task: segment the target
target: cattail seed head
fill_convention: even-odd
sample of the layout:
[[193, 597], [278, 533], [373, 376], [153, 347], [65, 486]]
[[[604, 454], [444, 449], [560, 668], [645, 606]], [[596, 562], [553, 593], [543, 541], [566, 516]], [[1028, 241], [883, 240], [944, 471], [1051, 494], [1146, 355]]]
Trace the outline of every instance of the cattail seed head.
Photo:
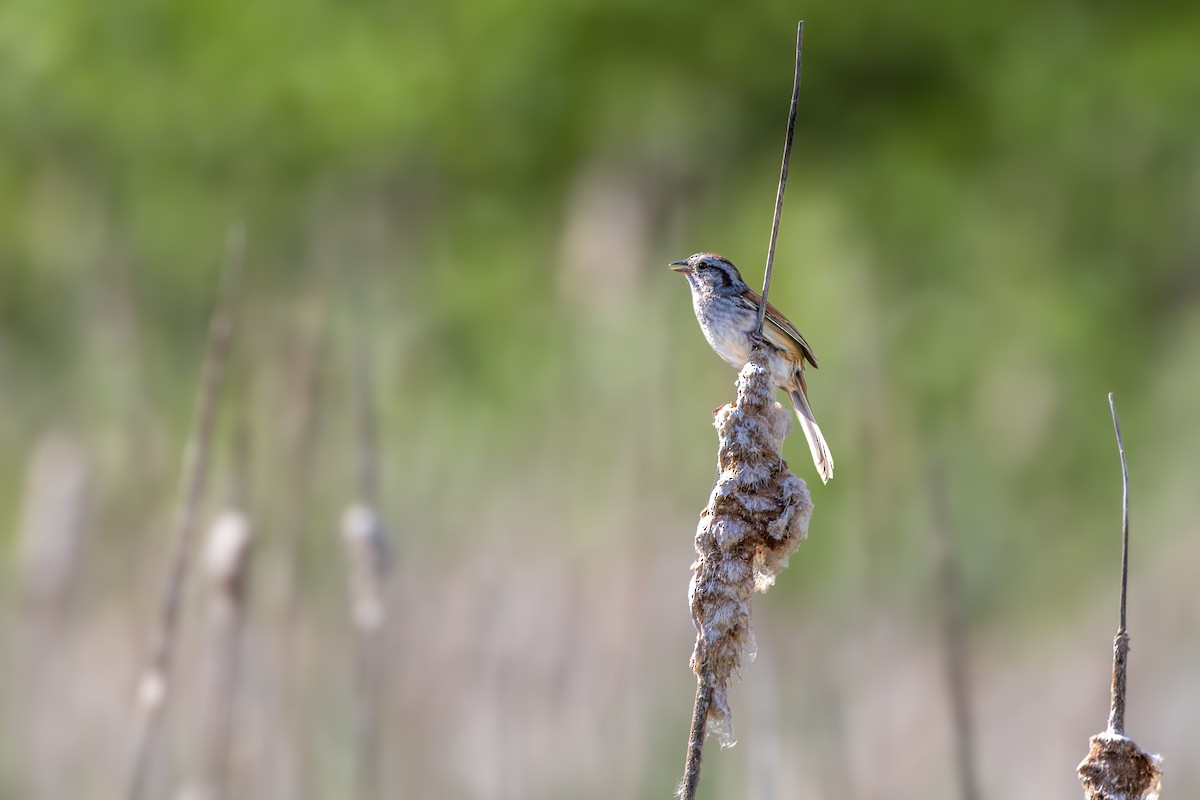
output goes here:
[[226, 509], [218, 514], [211, 525], [203, 556], [204, 570], [217, 595], [225, 601], [236, 603], [240, 600], [243, 592], [252, 540], [252, 530], [247, 516], [235, 509]]
[[382, 626], [386, 616], [383, 585], [390, 563], [390, 555], [382, 522], [373, 509], [366, 505], [355, 504], [346, 508], [342, 515], [341, 530], [349, 561], [351, 580], [351, 594], [354, 622], [362, 630], [372, 630]]
[[1108, 732], [1091, 737], [1089, 753], [1076, 769], [1087, 800], [1158, 800], [1161, 792], [1161, 757], [1144, 752], [1133, 740], [1121, 735]]
[[753, 590], [765, 591], [806, 536], [813, 506], [804, 481], [790, 472], [781, 454], [782, 441], [791, 429], [791, 416], [774, 398], [774, 387], [762, 348], [756, 348], [737, 379], [737, 401], [718, 410], [715, 421], [719, 438], [718, 465], [721, 471], [698, 525], [695, 542], [698, 555], [688, 595], [698, 636], [691, 664], [700, 682], [712, 688], [712, 702], [708, 712], [708, 730], [716, 732], [723, 746], [734, 744], [727, 698], [728, 684], [747, 652], [753, 653], [750, 601]]

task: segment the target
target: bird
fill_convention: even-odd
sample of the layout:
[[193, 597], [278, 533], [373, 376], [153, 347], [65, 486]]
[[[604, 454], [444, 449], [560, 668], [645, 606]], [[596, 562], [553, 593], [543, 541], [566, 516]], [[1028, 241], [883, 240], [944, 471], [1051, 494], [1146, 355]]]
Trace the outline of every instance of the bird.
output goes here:
[[[739, 371], [749, 360], [761, 296], [747, 285], [732, 262], [716, 253], [702, 252], [670, 264], [671, 269], [683, 275], [689, 283], [695, 315], [708, 343], [721, 358]], [[774, 384], [788, 394], [801, 427], [807, 439], [814, 463], [823, 483], [828, 483], [833, 473], [833, 458], [809, 404], [804, 372], [806, 362], [815, 369], [819, 366], [812, 349], [790, 320], [768, 302], [764, 319], [763, 336], [770, 349], [768, 367]]]

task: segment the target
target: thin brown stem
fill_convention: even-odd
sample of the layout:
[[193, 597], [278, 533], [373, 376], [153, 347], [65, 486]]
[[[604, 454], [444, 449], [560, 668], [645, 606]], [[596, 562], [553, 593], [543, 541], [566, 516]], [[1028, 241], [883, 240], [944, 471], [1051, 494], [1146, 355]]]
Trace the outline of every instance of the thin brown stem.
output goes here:
[[365, 335], [358, 344], [356, 363], [358, 447], [357, 452], [358, 485], [360, 501], [378, 511], [380, 496], [380, 485], [375, 408], [373, 398], [373, 380], [371, 358]]
[[184, 449], [181, 479], [183, 487], [173, 526], [173, 547], [168, 576], [160, 606], [160, 615], [139, 689], [138, 719], [126, 798], [138, 800], [144, 795], [150, 748], [154, 740], [168, 696], [172, 656], [200, 502], [205, 489], [216, 408], [222, 387], [235, 319], [235, 309], [245, 254], [245, 230], [240, 223], [231, 228], [227, 242], [226, 255], [217, 302], [210, 324], [199, 393], [191, 434]]
[[383, 713], [382, 679], [385, 640], [381, 629], [364, 630], [360, 629], [357, 636], [357, 678], [359, 698], [359, 706], [356, 735], [357, 739], [357, 797], [361, 800], [375, 800], [382, 797], [381, 748]]
[[1127, 657], [1130, 648], [1126, 622], [1126, 602], [1128, 578], [1129, 506], [1129, 475], [1113, 393], [1108, 396], [1122, 469], [1123, 484], [1122, 503], [1122, 558], [1120, 623], [1114, 642], [1110, 711], [1107, 730], [1090, 738], [1089, 751], [1076, 770], [1087, 800], [1111, 800], [1160, 798], [1162, 786], [1161, 756], [1149, 754], [1125, 734], [1124, 725], [1126, 702]]
[[[358, 503], [347, 509], [343, 521], [343, 533], [349, 556], [350, 578], [356, 639], [357, 705], [356, 723], [357, 793], [358, 800], [375, 800], [383, 795], [381, 767], [381, 748], [385, 687], [383, 659], [386, 648], [386, 607], [385, 584], [390, 554], [380, 512], [381, 492], [377, 422], [373, 394], [372, 362], [364, 322], [357, 343], [355, 372], [356, 402]], [[366, 278], [360, 282], [360, 314], [365, 321]]]
[[695, 800], [700, 778], [703, 747], [707, 732], [707, 718], [712, 699], [713, 688], [701, 679], [698, 683], [690, 732], [684, 775], [680, 795], [683, 800]]
[[296, 656], [301, 614], [300, 574], [308, 508], [304, 504], [310, 493], [312, 466], [320, 418], [322, 379], [320, 364], [324, 320], [322, 307], [316, 305], [306, 308], [297, 325], [288, 395], [293, 401], [288, 418], [286, 448], [287, 480], [292, 489], [282, 507], [280, 527], [285, 553], [279, 634], [279, 662], [281, 670], [277, 712], [282, 735], [274, 739], [285, 782], [282, 800], [303, 800], [312, 781], [308, 780], [307, 773], [311, 766], [303, 716], [304, 666]]
[[952, 714], [960, 791], [962, 800], [977, 800], [980, 796], [974, 757], [974, 727], [971, 715], [970, 699], [962, 606], [962, 592], [960, 570], [955, 554], [943, 469], [937, 464], [930, 469], [929, 483], [933, 505], [933, 524], [938, 563], [943, 633], [947, 688]]
[[797, 110], [802, 68], [803, 21], [798, 22], [794, 76], [784, 148], [765, 269], [763, 286], [754, 333], [754, 337], [761, 337], [766, 311], [768, 294], [772, 273], [775, 252], [792, 148]]
[[1122, 552], [1120, 602], [1119, 632], [1126, 632], [1126, 617], [1128, 573], [1129, 525], [1129, 476], [1118, 416], [1115, 407], [1114, 395], [1110, 392], [1108, 397], [1118, 448], [1122, 471], [1123, 486], [1122, 497]]
[[1108, 730], [1114, 733], [1124, 735], [1127, 674], [1127, 656], [1130, 648], [1126, 620], [1128, 573], [1129, 529], [1129, 475], [1117, 412], [1115, 406], [1114, 395], [1110, 392], [1108, 397], [1122, 470], [1123, 489], [1122, 494], [1122, 546], [1119, 629], [1114, 639], [1114, 658]]
[[205, 559], [211, 591], [210, 606], [212, 622], [212, 679], [205, 747], [205, 764], [202, 785], [208, 798], [224, 800], [232, 795], [234, 741], [240, 732], [236, 721], [240, 650], [245, 621], [249, 578], [249, 564], [252, 536], [249, 520], [239, 505], [231, 505], [214, 520], [207, 544]]

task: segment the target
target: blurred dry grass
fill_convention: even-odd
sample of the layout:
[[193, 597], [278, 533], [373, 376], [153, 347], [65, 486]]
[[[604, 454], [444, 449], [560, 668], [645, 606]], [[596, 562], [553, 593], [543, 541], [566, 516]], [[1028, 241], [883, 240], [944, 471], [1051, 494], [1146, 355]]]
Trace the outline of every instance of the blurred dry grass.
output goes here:
[[[608, 340], [582, 336], [558, 346], [592, 356], [626, 337], [650, 342], [638, 377], [616, 371], [617, 385], [591, 373], [596, 357], [561, 368], [579, 381], [533, 409], [537, 424], [483, 433], [506, 417], [481, 408], [458, 419], [407, 417], [420, 398], [385, 416], [382, 429], [384, 506], [398, 537], [397, 569], [389, 585], [388, 694], [382, 705], [385, 793], [417, 797], [662, 796], [674, 785], [691, 698], [686, 590], [695, 517], [712, 476], [706, 392], [672, 391], [682, 365], [665, 367], [668, 351], [695, 358], [688, 326], [661, 315], [583, 323], [608, 328]], [[739, 717], [740, 746], [710, 755], [702, 796], [756, 796], [953, 797], [955, 783], [937, 618], [933, 548], [898, 528], [912, 552], [899, 561], [869, 551], [899, 514], [928, 518], [920, 504], [872, 510], [861, 501], [829, 500], [818, 496], [811, 535], [775, 594], [755, 599], [759, 657], [732, 698]], [[111, 797], [125, 759], [132, 687], [165, 557], [161, 530], [168, 495], [144, 496], [135, 531], [100, 524], [116, 513], [92, 464], [105, 460], [99, 436], [49, 432], [29, 451], [20, 543], [3, 647], [11, 664], [4, 743], [6, 784], [22, 797], [62, 797], [85, 785]], [[233, 796], [344, 797], [353, 771], [353, 643], [341, 570], [324, 566], [340, 556], [336, 501], [352, 490], [351, 395], [339, 389], [336, 345], [322, 363], [331, 387], [316, 442], [311, 494], [290, 492], [280, 458], [293, 362], [274, 360], [252, 373], [242, 344], [242, 380], [252, 376], [251, 425], [270, 446], [255, 448], [255, 494], [264, 522], [233, 727]], [[1072, 771], [1090, 735], [1103, 722], [1113, 624], [1117, 496], [1095, 497], [1113, 523], [1094, 535], [1104, 569], [1077, 592], [1029, 581], [1019, 568], [1006, 576], [1012, 606], [966, 616], [984, 795], [1067, 796], [1078, 790]], [[1146, 454], [1189, 446], [1194, 432], [1157, 442], [1155, 426], [1128, 426], [1135, 487], [1130, 730], [1166, 757], [1167, 785], [1181, 794], [1200, 784], [1190, 726], [1200, 703], [1194, 684], [1200, 614], [1189, 571], [1200, 555], [1184, 486]], [[155, 777], [158, 791], [174, 792], [198, 770], [206, 694], [181, 691], [169, 713], [169, 744]], [[176, 686], [205, 685], [203, 601], [198, 587], [189, 599]], [[277, 527], [289, 508], [302, 520], [296, 593], [286, 593], [287, 544]], [[827, 493], [871, 497], [871, 469], [848, 469]], [[846, 362], [819, 375], [825, 404], [858, 369]], [[609, 418], [577, 421], [571, 402], [592, 393]], [[834, 403], [832, 434], [852, 453], [855, 438]], [[731, 388], [732, 373], [713, 366], [712, 401]], [[1017, 547], [1022, 510], [1014, 505], [1002, 515]], [[392, 386], [407, 394], [414, 370], [388, 370]], [[296, 626], [286, 651], [284, 618]]]

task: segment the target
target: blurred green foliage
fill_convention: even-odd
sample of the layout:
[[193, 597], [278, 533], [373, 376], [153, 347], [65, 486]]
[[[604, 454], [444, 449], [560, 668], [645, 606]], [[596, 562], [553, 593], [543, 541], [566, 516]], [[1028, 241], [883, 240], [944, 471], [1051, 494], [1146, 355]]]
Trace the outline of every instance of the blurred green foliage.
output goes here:
[[[244, 374], [252, 375], [286, 348], [289, 306], [314, 292], [344, 306], [364, 281], [396, 460], [410, 447], [451, 459], [439, 467], [493, 485], [515, 453], [587, 465], [553, 470], [551, 493], [594, 514], [588, 482], [622, 469], [630, 454], [608, 435], [647, 414], [659, 436], [642, 451], [644, 481], [671, 472], [663, 493], [698, 508], [708, 469], [704, 409], [723, 400], [731, 376], [701, 348], [682, 289], [660, 264], [699, 249], [724, 251], [755, 276], [768, 223], [788, 87], [795, 15], [807, 17], [806, 69], [791, 192], [785, 211], [778, 299], [812, 339], [824, 366], [810, 383], [839, 464], [839, 478], [818, 504], [817, 524], [853, 528], [870, 572], [902, 556], [924, 525], [923, 476], [930, 462], [945, 462], [954, 477], [955, 514], [974, 543], [973, 577], [981, 598], [1004, 596], [1013, 564], [1058, 575], [1110, 515], [1114, 469], [1103, 392], [1116, 389], [1128, 417], [1132, 452], [1183, 445], [1156, 410], [1155, 375], [1195, 371], [1195, 341], [1181, 338], [1195, 319], [1200, 278], [1200, 73], [1193, 58], [1200, 8], [1189, 3], [1012, 2], [986, 9], [956, 2], [764, 3], [759, 5], [522, 0], [465, 3], [124, 1], [114, 4], [15, 2], [0, 7], [0, 374], [5, 393], [3, 497], [16, 500], [20, 456], [37, 431], [65, 417], [86, 426], [121, 416], [140, 392], [138, 424], [183, 430], [225, 226], [245, 218], [252, 237]], [[563, 289], [564, 234], [574, 189], [587, 171], [620, 175], [658, 216], [613, 312], [572, 306]], [[333, 360], [359, 321], [355, 311], [330, 312]], [[396, 511], [431, 487], [419, 480], [394, 494]], [[552, 422], [551, 445], [526, 447], [535, 430]], [[1168, 390], [1195, 398], [1196, 378]]]

